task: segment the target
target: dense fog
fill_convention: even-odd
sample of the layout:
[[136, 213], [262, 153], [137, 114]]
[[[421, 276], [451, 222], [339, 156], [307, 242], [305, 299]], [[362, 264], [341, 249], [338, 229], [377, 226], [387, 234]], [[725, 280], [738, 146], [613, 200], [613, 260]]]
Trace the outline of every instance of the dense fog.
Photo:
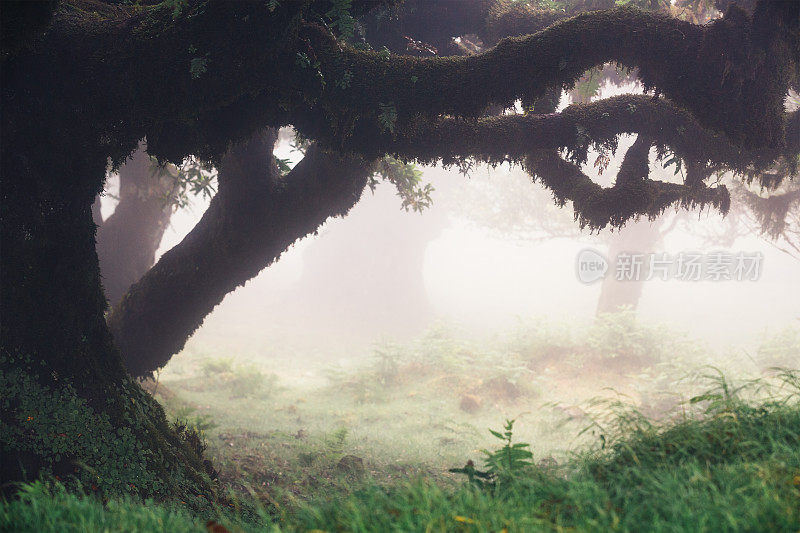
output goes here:
[[[291, 463], [316, 446], [366, 459], [377, 476], [395, 462], [412, 471], [443, 468], [475, 455], [476, 446], [493, 444], [487, 428], [499, 428], [505, 419], [517, 418], [517, 437], [531, 444], [537, 458], [562, 457], [594, 442], [593, 427], [615, 410], [610, 400], [660, 420], [675, 415], [692, 395], [712, 386], [715, 375], [738, 381], [774, 374], [771, 368], [797, 366], [800, 355], [800, 256], [784, 241], [764, 235], [756, 221], [735, 210], [726, 218], [717, 211], [671, 209], [655, 220], [639, 219], [621, 229], [581, 230], [569, 204], [559, 209], [548, 192], [518, 166], [481, 164], [464, 173], [455, 168], [422, 167], [422, 182], [433, 185], [432, 205], [420, 211], [404, 210], [394, 184], [381, 182], [369, 189], [346, 217], [327, 220], [318, 232], [292, 245], [275, 264], [225, 298], [152, 384], [176, 415], [207, 426], [211, 451], [232, 480], [243, 462], [262, 461], [240, 451], [239, 446], [276, 446], [289, 435], [304, 444], [277, 454]], [[197, 195], [173, 215], [156, 257], [180, 242], [206, 209], [209, 199]], [[584, 169], [597, 183], [610, 184], [635, 136], [622, 136], [617, 151], [604, 162], [598, 151], [591, 152]], [[294, 165], [303, 156], [293, 145], [293, 130], [283, 130], [274, 155]], [[651, 151], [650, 175], [668, 181], [683, 177]], [[579, 271], [586, 258], [605, 258], [606, 271], [597, 275]], [[115, 179], [112, 175], [102, 209], [106, 217], [113, 210]], [[681, 263], [689, 256], [700, 257], [705, 266], [695, 272]], [[649, 271], [653, 253], [666, 271]], [[599, 98], [623, 89], [606, 84]], [[727, 274], [713, 274], [715, 260]]]

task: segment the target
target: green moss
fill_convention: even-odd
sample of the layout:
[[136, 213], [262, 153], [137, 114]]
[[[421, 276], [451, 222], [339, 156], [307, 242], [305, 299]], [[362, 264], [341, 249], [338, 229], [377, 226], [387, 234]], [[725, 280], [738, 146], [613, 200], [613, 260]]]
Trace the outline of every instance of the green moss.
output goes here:
[[[161, 431], [148, 421], [164, 419], [163, 411], [152, 398], [131, 382], [124, 383], [125, 391], [108, 391], [107, 412], [99, 412], [89, 406], [87, 400], [78, 396], [72, 384], [64, 382], [51, 386], [43, 385], [26, 358], [2, 355], [0, 362], [0, 387], [4, 392], [0, 404], [3, 414], [0, 424], [0, 446], [9, 459], [17, 458], [36, 466], [37, 474], [56, 477], [68, 485], [107, 497], [124, 495], [165, 499], [177, 496], [192, 500], [193, 507], [208, 507], [209, 501], [203, 494], [203, 484], [192, 471], [191, 464], [183, 465], [159, 452], [167, 447], [151, 446]], [[188, 457], [196, 456], [187, 443], [174, 442]]]

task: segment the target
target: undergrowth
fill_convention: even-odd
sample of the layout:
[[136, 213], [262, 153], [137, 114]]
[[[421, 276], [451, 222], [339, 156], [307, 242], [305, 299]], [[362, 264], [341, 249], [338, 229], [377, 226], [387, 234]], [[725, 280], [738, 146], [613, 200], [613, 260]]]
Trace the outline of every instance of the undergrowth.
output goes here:
[[[705, 393], [693, 397], [678, 417], [669, 422], [655, 423], [635, 411], [616, 411], [613, 417], [597, 421], [587, 430], [596, 432], [597, 443], [560, 465], [536, 463], [536, 449], [513, 441], [513, 420], [493, 435], [503, 441], [498, 450], [485, 452], [480, 470], [473, 464], [457, 471], [472, 479], [452, 488], [425, 477], [388, 484], [370, 480], [345, 496], [335, 495], [243, 519], [224, 511], [215, 520], [231, 531], [271, 530], [296, 531], [557, 531], [567, 529], [582, 531], [795, 531], [800, 530], [800, 373], [783, 370], [775, 383], [760, 379], [736, 385], [712, 373], [713, 386]], [[130, 499], [113, 500], [104, 505], [95, 499], [68, 493], [62, 487], [39, 482], [21, 487], [18, 498], [0, 506], [0, 529], [20, 531], [204, 531], [208, 523], [177, 506], [142, 504]]]

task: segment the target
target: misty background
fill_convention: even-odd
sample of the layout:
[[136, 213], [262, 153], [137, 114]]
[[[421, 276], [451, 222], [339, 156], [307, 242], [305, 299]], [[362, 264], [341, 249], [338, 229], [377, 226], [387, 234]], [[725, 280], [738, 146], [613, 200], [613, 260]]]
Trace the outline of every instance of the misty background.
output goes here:
[[[267, 356], [272, 346], [289, 345], [304, 349], [362, 349], [380, 337], [406, 340], [422, 334], [431, 324], [447, 324], [467, 335], [488, 336], [519, 321], [542, 320], [588, 326], [594, 318], [602, 283], [582, 284], [575, 274], [578, 252], [589, 247], [609, 257], [609, 239], [619, 232], [606, 229], [596, 233], [579, 229], [569, 204], [559, 210], [543, 187], [532, 182], [522, 170], [504, 165], [493, 168], [483, 165], [472, 170], [467, 178], [456, 169], [425, 167], [423, 180], [434, 185], [433, 205], [422, 212], [404, 211], [391, 183], [379, 183], [374, 192], [366, 191], [347, 217], [328, 220], [317, 234], [296, 242], [275, 264], [225, 298], [187, 344], [187, 350], [209, 343], [232, 350], [256, 350]], [[686, 222], [669, 231], [656, 249], [630, 252], [664, 252], [674, 257], [681, 252], [762, 253], [759, 280], [691, 281], [653, 279], [645, 281], [636, 313], [641, 321], [667, 325], [704, 341], [714, 348], [751, 352], [766, 335], [800, 323], [800, 261], [760, 234], [757, 228], [725, 245], [719, 245], [727, 221], [716, 210], [686, 212]], [[209, 200], [196, 195], [189, 206], [174, 213], [155, 259], [181, 241], [203, 214]], [[547, 218], [557, 220], [562, 235], [550, 233], [535, 221], [513, 234], [491, 227], [491, 221], [532, 205]], [[623, 139], [605, 174], [589, 167], [590, 176], [600, 182], [614, 175], [632, 138]], [[114, 211], [116, 178], [111, 175], [103, 203], [103, 217]], [[297, 161], [301, 156], [284, 140], [275, 155]], [[635, 225], [651, 229], [664, 221], [639, 220], [620, 231], [636, 231]], [[653, 173], [669, 176], [673, 171], [653, 162]], [[491, 211], [490, 216], [475, 217], [475, 210]], [[676, 211], [666, 211], [662, 219], [676, 217]], [[607, 276], [615, 276], [612, 264]], [[510, 187], [511, 193], [496, 193]]]

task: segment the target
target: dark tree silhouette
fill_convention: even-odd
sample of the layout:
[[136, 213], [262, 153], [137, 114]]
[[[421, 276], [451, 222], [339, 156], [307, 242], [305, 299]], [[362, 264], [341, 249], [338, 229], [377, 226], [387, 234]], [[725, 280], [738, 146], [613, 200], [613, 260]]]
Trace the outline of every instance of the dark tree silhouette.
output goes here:
[[[3, 398], [2, 478], [10, 481], [43, 471], [72, 476], [77, 462], [114, 474], [102, 482], [142, 496], [211, 498], [213, 489], [194, 442], [170, 428], [160, 407], [129, 378], [104, 318], [106, 306], [95, 247], [91, 204], [102, 188], [108, 157], [120, 164], [145, 137], [150, 155], [177, 163], [190, 154], [220, 164], [220, 191], [206, 219], [154, 274], [170, 278], [190, 305], [177, 310], [142, 279], [114, 312], [150, 321], [142, 301], [161, 303], [155, 328], [193, 329], [223, 294], [254, 273], [286, 246], [260, 246], [258, 238], [266, 227], [288, 242], [316, 227], [307, 211], [333, 201], [343, 213], [356, 199], [373, 161], [387, 153], [422, 162], [521, 161], [562, 200], [572, 200], [581, 225], [620, 225], [636, 215], [655, 216], [672, 204], [728, 206], [727, 190], [707, 185], [708, 172], [690, 173], [684, 183], [662, 183], [638, 172], [606, 189], [590, 182], [579, 167], [591, 145], [613, 147], [619, 133], [642, 133], [661, 151], [671, 150], [691, 168], [725, 167], [759, 179], [784, 154], [794, 158], [800, 138], [798, 113], [787, 116], [782, 105], [789, 86], [797, 86], [800, 51], [800, 19], [796, 2], [757, 1], [752, 13], [732, 5], [723, 18], [702, 26], [656, 12], [624, 7], [583, 13], [526, 36], [501, 40], [487, 52], [459, 57], [408, 57], [351, 47], [323, 25], [330, 3], [320, 0], [233, 3], [200, 1], [123, 4], [77, 0], [45, 3], [7, 2], [2, 5], [2, 220], [2, 376], [8, 388]], [[550, 88], [572, 85], [588, 69], [608, 62], [632, 68], [653, 95], [616, 97], [554, 113], [482, 116], [492, 106], [511, 107], [515, 101], [535, 104]], [[294, 178], [276, 182], [274, 168], [262, 174], [249, 158], [225, 165], [228, 148], [246, 151], [265, 139], [257, 132], [290, 124], [317, 143]], [[456, 35], [487, 31], [487, 39], [539, 29], [540, 13], [508, 2], [464, 2], [469, 17], [456, 16]], [[43, 400], [67, 393], [109, 427], [111, 450], [123, 450], [115, 461], [100, 461], [79, 427], [42, 424]], [[43, 450], [37, 432], [59, 430], [71, 438], [67, 454]], [[356, 20], [384, 3], [373, 0], [353, 0], [351, 14]], [[305, 187], [301, 201], [282, 201], [281, 188]], [[245, 212], [256, 220], [234, 241]], [[122, 333], [117, 338], [124, 350], [138, 342]], [[250, 175], [229, 180], [224, 189], [222, 172]], [[347, 20], [333, 20], [330, 26], [347, 29]], [[431, 14], [448, 3], [431, 1]], [[175, 347], [153, 351], [156, 360]]]

